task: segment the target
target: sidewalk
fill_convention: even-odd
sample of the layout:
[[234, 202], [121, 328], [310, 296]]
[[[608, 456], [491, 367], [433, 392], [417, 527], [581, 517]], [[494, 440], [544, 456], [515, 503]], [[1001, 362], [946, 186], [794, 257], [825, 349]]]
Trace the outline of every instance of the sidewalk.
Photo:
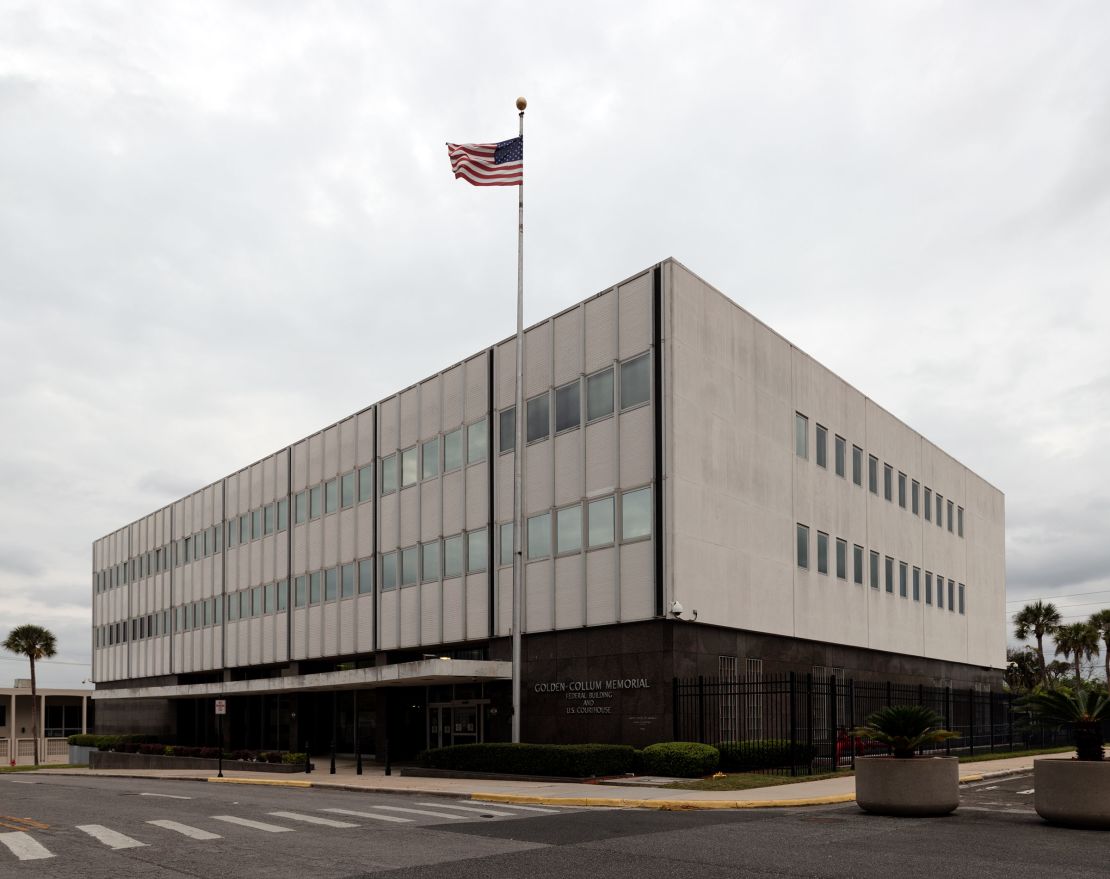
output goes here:
[[[850, 802], [854, 800], [854, 777], [848, 776], [738, 791], [695, 791], [645, 786], [613, 786], [589, 783], [427, 778], [385, 775], [382, 766], [364, 764], [364, 773], [359, 777], [351, 760], [337, 760], [336, 775], [329, 774], [327, 760], [317, 759], [317, 769], [310, 774], [280, 774], [261, 772], [238, 772], [218, 780], [210, 772], [146, 770], [43, 769], [38, 774], [81, 776], [191, 780], [216, 783], [265, 785], [298, 788], [313, 788], [465, 798], [489, 802], [545, 805], [644, 808], [663, 810], [795, 807]], [[960, 779], [963, 784], [1032, 770], [1034, 757], [1018, 757], [960, 764]], [[1055, 759], [1070, 759], [1071, 752], [1044, 756]]]

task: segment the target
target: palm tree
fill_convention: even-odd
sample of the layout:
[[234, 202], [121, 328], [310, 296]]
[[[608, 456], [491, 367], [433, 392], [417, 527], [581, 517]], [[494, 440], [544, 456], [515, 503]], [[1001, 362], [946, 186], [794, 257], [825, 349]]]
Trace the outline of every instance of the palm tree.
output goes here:
[[1099, 632], [1087, 622], [1080, 622], [1057, 626], [1054, 635], [1056, 646], [1056, 654], [1062, 654], [1065, 658], [1072, 657], [1075, 664], [1075, 674], [1077, 686], [1081, 681], [1081, 660], [1090, 659], [1099, 654]]
[[1043, 639], [1046, 634], [1052, 634], [1061, 621], [1061, 616], [1054, 603], [1037, 601], [1025, 606], [1014, 616], [1015, 636], [1025, 642], [1031, 633], [1035, 638], [1042, 684], [1048, 686]]
[[1110, 688], [1110, 608], [1098, 611], [1089, 618], [1089, 624], [1095, 628], [1101, 638], [1105, 648], [1104, 652], [1105, 676], [1107, 687]]
[[39, 765], [38, 710], [37, 685], [35, 667], [36, 660], [53, 657], [56, 653], [56, 638], [48, 629], [30, 624], [15, 627], [3, 643], [3, 649], [29, 657], [30, 667], [32, 702], [32, 732], [34, 765]]

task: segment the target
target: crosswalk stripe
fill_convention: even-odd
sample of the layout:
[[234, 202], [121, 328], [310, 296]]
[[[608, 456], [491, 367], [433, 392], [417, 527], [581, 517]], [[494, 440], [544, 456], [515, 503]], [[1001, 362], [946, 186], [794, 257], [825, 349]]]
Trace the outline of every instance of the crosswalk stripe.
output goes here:
[[549, 814], [559, 813], [559, 809], [546, 808], [534, 806], [529, 806], [513, 804], [499, 803], [495, 803], [496, 808], [501, 809], [503, 808], [508, 809], [528, 811]]
[[1024, 790], [1016, 792], [1020, 795], [1027, 795], [1035, 793], [1035, 789], [1027, 789], [1029, 790]]
[[340, 828], [353, 828], [358, 826], [357, 824], [300, 813], [284, 811], [275, 811], [267, 814], [277, 817], [319, 825]]
[[184, 800], [190, 800], [193, 798], [188, 796], [167, 794], [163, 793], [142, 792], [138, 795], [144, 796], [164, 798], [168, 798]]
[[171, 820], [161, 819], [147, 821], [149, 824], [179, 833], [193, 839], [202, 840], [222, 839], [220, 835]]
[[417, 802], [416, 805], [423, 806], [430, 806], [440, 808], [452, 809], [485, 815], [492, 815], [498, 817], [513, 817], [513, 813], [502, 811], [496, 811], [490, 807], [490, 809], [440, 803], [422, 802]]
[[338, 808], [327, 808], [320, 810], [328, 813], [339, 814], [371, 819], [388, 822], [403, 823], [412, 823], [415, 819], [387, 815], [383, 815], [366, 812], [357, 811]]
[[123, 834], [100, 825], [77, 825], [76, 828], [113, 849], [124, 849], [147, 846], [147, 844], [134, 839]]
[[444, 818], [458, 820], [465, 820], [465, 816], [454, 814], [402, 807], [386, 806], [376, 806], [372, 808], [390, 811], [440, 818]]
[[284, 827], [229, 815], [210, 816], [215, 820], [273, 833], [286, 832], [293, 832], [293, 828]]
[[52, 853], [25, 832], [11, 832], [9, 833], [0, 833], [0, 843], [7, 847], [19, 860], [35, 860], [55, 857]]

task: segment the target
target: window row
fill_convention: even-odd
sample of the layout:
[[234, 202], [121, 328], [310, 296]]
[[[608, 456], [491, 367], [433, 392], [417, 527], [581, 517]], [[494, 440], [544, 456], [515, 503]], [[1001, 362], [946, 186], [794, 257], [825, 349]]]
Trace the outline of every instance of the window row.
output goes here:
[[[581, 552], [584, 547], [588, 550], [613, 545], [619, 532], [621, 542], [629, 542], [650, 538], [652, 533], [652, 489], [648, 486], [567, 506], [529, 517], [526, 522], [527, 558], [532, 560]], [[513, 531], [512, 523], [501, 524], [500, 566], [512, 565]]]
[[[886, 593], [893, 594], [897, 587], [898, 596], [920, 602], [923, 594], [925, 605], [933, 605], [935, 601], [937, 608], [965, 614], [965, 584], [947, 579], [947, 591], [943, 574], [925, 571], [922, 581], [922, 569], [873, 550], [867, 551], [861, 545], [851, 544], [851, 564], [849, 565], [849, 543], [841, 538], [835, 538], [833, 543], [835, 575], [839, 579], [848, 580], [850, 567], [853, 583], [863, 586], [865, 578], [865, 551], [868, 564], [867, 573], [870, 587], [877, 590], [885, 588]], [[808, 570], [811, 564], [810, 527], [799, 522], [796, 526], [796, 559], [798, 567]], [[816, 531], [816, 572], [827, 576], [830, 572], [830, 535], [821, 531]]]
[[[893, 503], [896, 493], [898, 505], [903, 509], [908, 509], [916, 516], [924, 515], [926, 521], [934, 521], [938, 527], [945, 528], [945, 513], [947, 513], [947, 530], [964, 538], [964, 509], [926, 486], [923, 495], [921, 482], [908, 478], [906, 473], [897, 470], [897, 489], [895, 493], [895, 471], [892, 465], [883, 462], [882, 489], [884, 499]], [[797, 456], [809, 460], [809, 418], [801, 413], [795, 412], [795, 450]], [[828, 428], [816, 423], [815, 442], [815, 462], [818, 467], [828, 470]], [[847, 479], [847, 439], [834, 434], [834, 470], [837, 476]], [[852, 444], [851, 451], [852, 482], [859, 487], [863, 487], [863, 448]], [[879, 459], [873, 455], [867, 455], [867, 487], [872, 494], [879, 495]]]
[[380, 459], [381, 491], [384, 496], [397, 490], [457, 469], [486, 460], [488, 452], [488, 421], [482, 419]]
[[[541, 441], [552, 436], [610, 416], [615, 412], [615, 400], [619, 398], [620, 410], [624, 411], [646, 403], [650, 398], [651, 377], [650, 370], [650, 353], [644, 353], [619, 363], [619, 387], [616, 381], [617, 371], [612, 366], [534, 396], [525, 402], [525, 430], [526, 444]], [[514, 450], [516, 439], [516, 413], [515, 406], [499, 411], [499, 452], [504, 453]]]

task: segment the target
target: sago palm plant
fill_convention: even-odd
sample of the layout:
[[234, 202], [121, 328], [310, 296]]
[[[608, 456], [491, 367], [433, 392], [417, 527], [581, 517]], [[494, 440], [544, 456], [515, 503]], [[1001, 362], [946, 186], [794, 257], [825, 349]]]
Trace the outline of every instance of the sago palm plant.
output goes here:
[[955, 737], [959, 734], [940, 728], [944, 720], [929, 708], [915, 705], [902, 705], [883, 708], [868, 717], [864, 725], [853, 731], [852, 735], [873, 740], [891, 746], [894, 757], [899, 759], [912, 758], [916, 750], [926, 745]]
[[1104, 759], [1102, 732], [1102, 722], [1110, 717], [1110, 697], [1107, 693], [1079, 688], [1074, 692], [1063, 689], [1037, 691], [1029, 695], [1023, 702], [1037, 720], [1046, 724], [1072, 726], [1078, 759], [1086, 761], [1100, 761]]

